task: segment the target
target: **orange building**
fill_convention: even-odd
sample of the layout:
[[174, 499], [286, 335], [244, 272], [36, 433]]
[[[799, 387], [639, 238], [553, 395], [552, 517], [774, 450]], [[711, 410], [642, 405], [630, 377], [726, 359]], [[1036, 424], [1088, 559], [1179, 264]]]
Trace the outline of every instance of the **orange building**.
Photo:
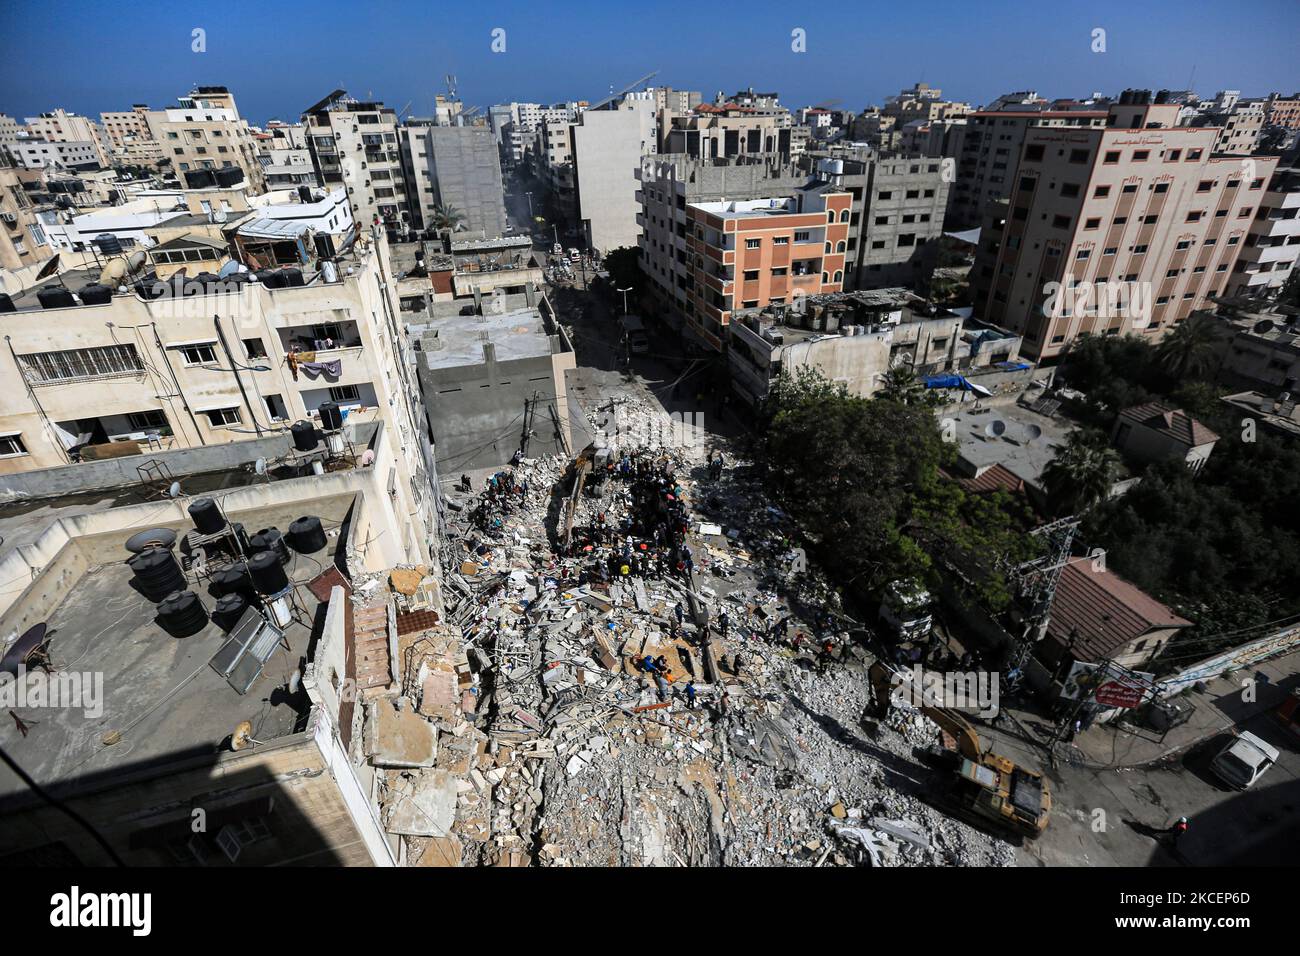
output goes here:
[[688, 321], [698, 336], [719, 351], [733, 311], [792, 303], [799, 297], [843, 290], [851, 195], [820, 183], [796, 192], [793, 197], [687, 204], [687, 254], [693, 263]]

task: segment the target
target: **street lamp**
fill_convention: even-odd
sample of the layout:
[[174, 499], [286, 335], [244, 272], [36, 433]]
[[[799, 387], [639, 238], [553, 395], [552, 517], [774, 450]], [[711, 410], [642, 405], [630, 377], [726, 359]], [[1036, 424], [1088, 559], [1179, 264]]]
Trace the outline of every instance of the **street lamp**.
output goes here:
[[617, 291], [623, 294], [624, 314], [628, 314], [627, 297], [627, 292], [634, 291], [634, 287], [629, 287], [625, 288], [618, 288]]
[[533, 209], [531, 199], [531, 191], [527, 191], [525, 194], [527, 198], [528, 202], [529, 214], [529, 220], [531, 224], [534, 218]]

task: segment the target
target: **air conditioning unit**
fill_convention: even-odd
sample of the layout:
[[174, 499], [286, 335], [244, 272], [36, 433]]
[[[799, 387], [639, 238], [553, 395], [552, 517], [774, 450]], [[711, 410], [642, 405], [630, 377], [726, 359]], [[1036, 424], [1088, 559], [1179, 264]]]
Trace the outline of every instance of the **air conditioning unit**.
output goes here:
[[16, 222], [17, 218], [16, 214], [11, 212], [0, 213], [0, 219], [3, 219], [7, 223], [11, 224]]

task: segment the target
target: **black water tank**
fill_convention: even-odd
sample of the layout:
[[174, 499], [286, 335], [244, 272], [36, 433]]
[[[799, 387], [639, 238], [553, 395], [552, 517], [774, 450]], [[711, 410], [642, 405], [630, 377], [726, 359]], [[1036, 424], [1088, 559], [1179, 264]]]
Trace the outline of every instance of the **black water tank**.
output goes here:
[[330, 431], [338, 430], [343, 427], [343, 417], [342, 412], [337, 402], [327, 402], [320, 405], [318, 409], [320, 417], [322, 429]]
[[221, 187], [231, 187], [243, 181], [245, 177], [242, 168], [234, 166], [218, 168], [215, 172], [215, 176], [216, 184]]
[[170, 549], [174, 546], [177, 539], [177, 533], [173, 530], [165, 528], [156, 528], [134, 533], [125, 543], [126, 549], [134, 554], [140, 553], [150, 548]]
[[112, 301], [113, 291], [109, 286], [97, 284], [83, 286], [78, 294], [83, 304], [88, 305], [108, 304]]
[[17, 311], [11, 296], [6, 293], [0, 293], [0, 313], [7, 313]]
[[241, 593], [227, 593], [217, 600], [212, 613], [212, 621], [218, 625], [222, 631], [229, 633], [236, 625], [249, 606], [249, 600]]
[[305, 421], [297, 421], [291, 427], [291, 433], [295, 448], [299, 451], [306, 452], [315, 449], [319, 443], [316, 428], [312, 423]]
[[138, 591], [152, 602], [157, 603], [173, 591], [183, 590], [186, 586], [184, 574], [172, 552], [162, 548], [149, 548], [135, 555], [126, 562], [133, 572], [132, 582]]
[[221, 531], [226, 525], [226, 520], [213, 499], [204, 497], [197, 499], [189, 506], [188, 511], [198, 531], [204, 535], [214, 534]]
[[199, 170], [192, 170], [184, 172], [184, 176], [188, 188], [193, 189], [198, 189], [214, 186], [214, 170], [201, 169]]
[[321, 550], [326, 546], [326, 537], [320, 519], [314, 516], [304, 516], [297, 519], [290, 524], [286, 539], [289, 546], [295, 551], [302, 554], [311, 554]]
[[304, 204], [309, 204], [313, 202], [312, 192], [310, 187], [305, 185], [300, 185], [298, 188], [299, 201]]
[[115, 234], [107, 233], [96, 237], [92, 240], [92, 244], [98, 247], [101, 252], [105, 255], [112, 256], [122, 254], [123, 248], [121, 241]]
[[288, 579], [277, 555], [272, 551], [264, 551], [254, 554], [248, 561], [249, 574], [257, 591], [262, 594], [278, 594], [289, 586]]
[[219, 597], [233, 593], [242, 593], [248, 595], [253, 593], [252, 581], [245, 564], [241, 562], [222, 569], [212, 574], [210, 578], [212, 594]]
[[188, 637], [201, 631], [208, 623], [208, 613], [195, 593], [187, 590], [170, 592], [158, 606], [157, 621], [161, 627], [174, 637]]
[[250, 541], [243, 524], [239, 522], [231, 522], [231, 528], [238, 550], [245, 552], [250, 551]]
[[76, 305], [76, 301], [69, 290], [61, 286], [47, 286], [37, 291], [37, 299], [43, 309], [72, 307]]
[[260, 270], [257, 274], [260, 281], [268, 288], [277, 289], [285, 287], [285, 279], [282, 270], [268, 270]]
[[282, 534], [276, 527], [259, 530], [250, 540], [250, 547], [253, 552], [270, 551], [276, 554], [281, 563], [286, 563], [290, 558], [290, 552]]
[[305, 285], [305, 281], [301, 270], [296, 268], [287, 268], [280, 271], [286, 287], [301, 287]]

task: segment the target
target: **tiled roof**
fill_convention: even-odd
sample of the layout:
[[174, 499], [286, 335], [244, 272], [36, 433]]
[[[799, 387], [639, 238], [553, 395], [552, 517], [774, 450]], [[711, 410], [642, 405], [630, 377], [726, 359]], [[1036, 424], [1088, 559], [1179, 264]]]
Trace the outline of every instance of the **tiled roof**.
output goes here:
[[1193, 447], [1217, 441], [1218, 435], [1182, 410], [1170, 409], [1162, 404], [1153, 402], [1127, 409], [1121, 412], [1119, 418], [1123, 421], [1144, 426], [1163, 433], [1188, 446]]
[[974, 493], [990, 492], [1001, 489], [1013, 493], [1019, 493], [1024, 491], [1025, 484], [1023, 479], [999, 463], [985, 470], [978, 477], [961, 479], [960, 484], [966, 491]]
[[1051, 609], [1048, 634], [1065, 645], [1069, 644], [1072, 633], [1078, 633], [1071, 653], [1076, 660], [1090, 662], [1102, 660], [1119, 648], [1155, 629], [1190, 627], [1192, 623], [1109, 570], [1094, 570], [1092, 558], [1084, 556], [1070, 560], [1062, 570]]

